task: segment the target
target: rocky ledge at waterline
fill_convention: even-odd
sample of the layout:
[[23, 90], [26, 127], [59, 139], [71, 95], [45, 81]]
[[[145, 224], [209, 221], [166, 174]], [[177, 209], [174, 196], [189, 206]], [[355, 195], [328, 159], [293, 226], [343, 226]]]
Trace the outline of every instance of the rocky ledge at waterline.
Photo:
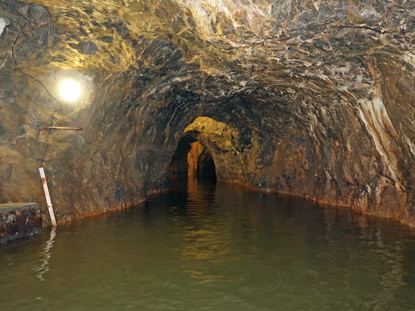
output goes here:
[[[36, 169], [44, 163], [58, 220], [65, 221], [82, 216], [108, 211], [141, 202], [147, 195], [167, 188], [174, 156], [191, 148], [185, 143], [198, 141], [209, 153], [214, 163], [218, 179], [310, 198], [334, 205], [344, 205], [365, 213], [397, 219], [415, 227], [415, 143], [415, 32], [415, 1], [342, 1], [200, 0], [134, 1], [124, 0], [80, 1], [34, 0], [28, 3], [11, 0], [0, 0], [0, 13], [4, 26], [0, 37], [0, 201], [44, 201]], [[63, 103], [59, 98], [57, 83], [67, 77], [77, 79], [83, 85], [83, 97], [76, 105]], [[50, 125], [79, 126], [84, 131], [40, 132], [36, 129]]]
[[19, 240], [32, 237], [39, 234], [42, 229], [42, 218], [40, 208], [40, 204], [34, 203], [4, 203], [0, 205], [0, 246]]

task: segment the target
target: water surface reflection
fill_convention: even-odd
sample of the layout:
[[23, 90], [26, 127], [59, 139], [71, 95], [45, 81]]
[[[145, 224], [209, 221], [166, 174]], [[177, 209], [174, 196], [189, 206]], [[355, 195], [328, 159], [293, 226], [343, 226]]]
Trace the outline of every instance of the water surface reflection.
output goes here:
[[413, 231], [395, 222], [357, 214], [349, 210], [318, 206], [309, 201], [267, 193], [254, 192], [236, 186], [220, 184], [212, 185], [191, 180], [173, 185], [172, 191], [154, 198], [143, 206], [122, 212], [84, 220], [60, 227], [58, 236], [51, 234], [0, 249], [0, 310], [45, 310], [49, 309], [70, 310], [333, 310], [415, 310], [415, 236]]
[[56, 228], [57, 227], [53, 226], [50, 232], [50, 236], [49, 239], [45, 244], [44, 251], [42, 255], [42, 259], [40, 260], [40, 264], [34, 268], [34, 272], [35, 270], [37, 272], [36, 277], [42, 281], [46, 281], [43, 275], [50, 270], [49, 265], [50, 258], [52, 253], [51, 250], [53, 247], [54, 242], [56, 235]]

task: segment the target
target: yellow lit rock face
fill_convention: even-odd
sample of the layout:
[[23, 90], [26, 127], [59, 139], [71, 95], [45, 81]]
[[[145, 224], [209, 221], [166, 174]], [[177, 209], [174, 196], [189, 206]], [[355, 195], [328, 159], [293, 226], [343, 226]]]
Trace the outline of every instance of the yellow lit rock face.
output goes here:
[[[148, 194], [167, 189], [169, 176], [187, 169], [187, 164], [174, 166], [172, 160], [182, 139], [189, 145], [197, 141], [207, 149], [215, 162], [217, 178], [242, 183], [256, 188], [307, 197], [330, 204], [345, 205], [369, 214], [390, 217], [415, 226], [415, 105], [415, 45], [413, 1], [355, 1], [189, 0], [122, 0], [82, 1], [34, 0], [30, 3], [8, 0], [7, 5], [0, 3], [0, 18], [5, 21], [0, 37], [0, 166], [0, 203], [10, 200], [43, 202], [36, 169], [43, 163], [50, 178], [52, 198], [57, 208], [57, 218], [62, 221], [116, 209], [143, 201]], [[53, 85], [66, 72], [82, 78], [88, 93], [82, 104], [76, 107], [60, 103]], [[39, 133], [38, 128], [52, 125], [60, 126], [81, 126], [82, 132]], [[188, 149], [182, 149], [181, 159], [187, 156]]]
[[[184, 131], [185, 134], [190, 134], [204, 145], [211, 154], [215, 164], [217, 177], [221, 180], [233, 182], [251, 186], [253, 182], [256, 183], [252, 178], [252, 171], [261, 172], [264, 168], [258, 161], [257, 156], [262, 152], [263, 148], [259, 143], [256, 135], [249, 139], [249, 143], [243, 142], [237, 129], [208, 117], [197, 117]], [[266, 187], [266, 184], [260, 184], [260, 187]]]
[[195, 121], [185, 128], [184, 133], [193, 132], [197, 132], [201, 134], [205, 139], [209, 139], [218, 148], [222, 150], [229, 150], [234, 149], [233, 141], [238, 139], [238, 134], [237, 130], [230, 128], [226, 124], [222, 122], [218, 122], [211, 118], [207, 117], [198, 117]]
[[184, 131], [185, 133], [188, 132], [192, 131], [205, 132], [206, 134], [220, 136], [228, 136], [228, 137], [232, 134], [232, 130], [227, 127], [225, 123], [216, 121], [214, 119], [207, 117], [198, 117], [189, 125], [188, 125]]
[[216, 121], [214, 119], [207, 117], [199, 117], [192, 123], [186, 127], [184, 133], [192, 133], [210, 152], [215, 163], [218, 178], [224, 180], [236, 181], [240, 180], [243, 182], [245, 181], [242, 174], [241, 169], [244, 163], [241, 154], [237, 149], [239, 135], [237, 130], [226, 125], [225, 123]]

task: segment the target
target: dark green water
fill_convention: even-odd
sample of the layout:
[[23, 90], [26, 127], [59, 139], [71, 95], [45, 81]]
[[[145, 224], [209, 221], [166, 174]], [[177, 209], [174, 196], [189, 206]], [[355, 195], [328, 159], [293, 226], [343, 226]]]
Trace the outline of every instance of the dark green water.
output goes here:
[[352, 213], [348, 210], [317, 206], [308, 201], [266, 193], [253, 192], [231, 185], [210, 185], [181, 182], [174, 190], [150, 201], [143, 207], [75, 222], [69, 225], [59, 227], [54, 238], [47, 232], [34, 239], [0, 248], [0, 310], [89, 310], [338, 310], [415, 310], [415, 232], [394, 222]]

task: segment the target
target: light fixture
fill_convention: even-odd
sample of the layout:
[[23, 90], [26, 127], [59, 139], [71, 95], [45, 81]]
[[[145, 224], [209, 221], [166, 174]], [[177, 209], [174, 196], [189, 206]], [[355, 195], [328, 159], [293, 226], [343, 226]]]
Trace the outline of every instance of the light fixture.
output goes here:
[[62, 82], [61, 81], [60, 87], [59, 89], [61, 98], [65, 101], [69, 102], [73, 102], [77, 101], [80, 97], [82, 88], [80, 83], [74, 80], [70, 79], [71, 80], [66, 80]]

